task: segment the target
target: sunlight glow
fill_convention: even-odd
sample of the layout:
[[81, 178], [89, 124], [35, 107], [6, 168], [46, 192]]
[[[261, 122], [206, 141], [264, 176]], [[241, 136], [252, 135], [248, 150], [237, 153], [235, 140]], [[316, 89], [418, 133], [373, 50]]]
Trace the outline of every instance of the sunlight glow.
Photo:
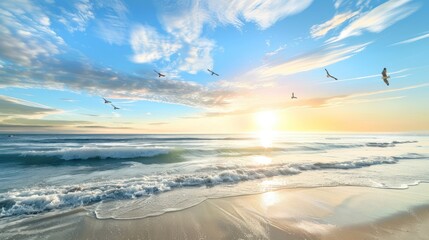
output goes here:
[[262, 195], [262, 201], [264, 205], [265, 206], [267, 207], [272, 205], [278, 202], [279, 201], [279, 197], [277, 193], [278, 192], [272, 191], [274, 192], [267, 192], [263, 194]]
[[277, 122], [277, 116], [274, 112], [270, 111], [263, 111], [265, 112], [260, 112], [256, 114], [256, 120], [259, 126], [259, 129], [262, 131], [266, 131], [270, 130], [272, 131], [274, 127]]
[[270, 111], [262, 111], [264, 112], [260, 112], [256, 113], [255, 118], [259, 128], [258, 135], [260, 141], [260, 145], [265, 148], [269, 148], [272, 147], [273, 140], [275, 133], [274, 129], [278, 119], [277, 115], [274, 112]]
[[264, 156], [255, 156], [253, 159], [254, 162], [260, 165], [267, 165], [271, 163], [272, 161], [272, 159], [268, 157]]
[[274, 132], [272, 131], [262, 131], [258, 133], [259, 141], [260, 141], [260, 145], [265, 148], [269, 148], [272, 147], [273, 143]]

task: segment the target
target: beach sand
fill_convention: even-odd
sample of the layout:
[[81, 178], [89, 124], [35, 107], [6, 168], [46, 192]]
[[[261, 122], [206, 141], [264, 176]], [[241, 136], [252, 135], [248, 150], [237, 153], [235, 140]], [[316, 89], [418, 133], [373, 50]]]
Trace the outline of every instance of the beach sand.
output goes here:
[[346, 186], [335, 187], [286, 189], [259, 194], [207, 200], [195, 206], [179, 211], [175, 211], [156, 216], [139, 219], [118, 220], [112, 219], [98, 219], [90, 212], [82, 208], [60, 214], [50, 213], [17, 222], [5, 224], [1, 229], [1, 239], [166, 239], [429, 239], [429, 184], [421, 184], [402, 190]]

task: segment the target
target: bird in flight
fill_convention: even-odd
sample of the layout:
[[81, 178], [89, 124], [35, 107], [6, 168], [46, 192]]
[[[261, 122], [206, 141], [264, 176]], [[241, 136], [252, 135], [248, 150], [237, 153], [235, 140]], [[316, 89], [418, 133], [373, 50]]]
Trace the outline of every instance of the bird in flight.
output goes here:
[[153, 71], [156, 72], [158, 75], [158, 77], [165, 77], [165, 75], [155, 70]]
[[335, 80], [339, 80], [337, 78], [329, 74], [328, 70], [326, 69], [325, 69], [327, 76], [327, 78], [333, 78]]
[[382, 74], [382, 78], [383, 80], [387, 85], [388, 87], [389, 85], [389, 81], [387, 80], [391, 77], [387, 75], [387, 70], [388, 69], [384, 68], [381, 74]]
[[105, 104], [111, 103], [111, 101], [109, 101], [104, 98], [103, 99]]
[[218, 74], [213, 71], [209, 69], [206, 69], [212, 74], [210, 75], [214, 75], [219, 76], [219, 74]]
[[297, 98], [294, 94], [294, 92], [292, 92], [291, 100], [292, 99], [297, 99]]
[[121, 109], [117, 107], [112, 104], [111, 104], [114, 109], [115, 110]]

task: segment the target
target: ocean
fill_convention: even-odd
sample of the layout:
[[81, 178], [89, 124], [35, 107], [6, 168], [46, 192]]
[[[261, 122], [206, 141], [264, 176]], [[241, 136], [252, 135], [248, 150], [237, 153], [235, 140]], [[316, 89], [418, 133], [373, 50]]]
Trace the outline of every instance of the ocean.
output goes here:
[[244, 135], [30, 135], [0, 136], [0, 225], [45, 214], [61, 213], [79, 208], [84, 209], [99, 219], [137, 219], [191, 207], [207, 199], [258, 193], [285, 188], [336, 186], [364, 186], [374, 188], [391, 188], [404, 189], [423, 182], [429, 182], [429, 136], [410, 134], [305, 134], [285, 133], [271, 136]]

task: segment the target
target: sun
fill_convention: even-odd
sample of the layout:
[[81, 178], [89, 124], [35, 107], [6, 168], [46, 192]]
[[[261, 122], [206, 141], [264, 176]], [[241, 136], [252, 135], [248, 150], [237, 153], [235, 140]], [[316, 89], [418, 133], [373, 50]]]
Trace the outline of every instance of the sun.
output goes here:
[[272, 131], [274, 128], [277, 122], [277, 116], [274, 112], [270, 111], [264, 111], [262, 112], [258, 112], [256, 115], [256, 121], [258, 125], [259, 129], [259, 131]]
[[277, 114], [271, 111], [262, 111], [264, 112], [260, 112], [256, 113], [255, 118], [256, 122], [258, 126], [258, 131], [257, 131], [260, 141], [261, 146], [265, 148], [269, 148], [272, 147], [273, 139], [276, 132], [275, 131], [275, 127], [277, 123], [278, 119]]

